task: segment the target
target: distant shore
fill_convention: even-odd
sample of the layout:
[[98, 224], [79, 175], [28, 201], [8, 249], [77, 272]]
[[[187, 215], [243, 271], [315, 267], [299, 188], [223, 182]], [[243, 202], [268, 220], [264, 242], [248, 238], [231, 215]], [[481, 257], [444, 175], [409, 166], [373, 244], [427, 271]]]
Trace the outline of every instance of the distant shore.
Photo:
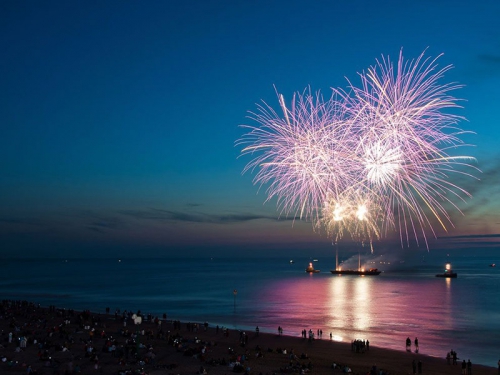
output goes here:
[[[89, 311], [75, 311], [53, 307], [42, 307], [32, 302], [4, 300], [0, 306], [0, 374], [27, 374], [30, 368], [32, 374], [93, 374], [118, 375], [147, 374], [151, 375], [168, 374], [228, 374], [236, 372], [254, 374], [304, 373], [319, 374], [340, 374], [348, 367], [352, 374], [366, 375], [375, 367], [379, 374], [403, 375], [412, 374], [414, 360], [417, 374], [419, 360], [423, 375], [461, 374], [461, 357], [456, 365], [448, 364], [445, 358], [435, 358], [412, 352], [399, 351], [377, 347], [375, 343], [353, 345], [349, 343], [332, 341], [326, 334], [321, 338], [309, 339], [309, 332], [305, 338], [287, 336], [285, 326], [282, 335], [254, 331], [248, 332], [229, 330], [203, 322], [192, 323], [166, 320], [162, 317], [142, 316], [139, 311], [140, 324], [135, 324], [132, 312], [116, 311], [101, 314]], [[472, 364], [472, 373], [476, 375], [488, 375], [499, 374], [496, 368]]]

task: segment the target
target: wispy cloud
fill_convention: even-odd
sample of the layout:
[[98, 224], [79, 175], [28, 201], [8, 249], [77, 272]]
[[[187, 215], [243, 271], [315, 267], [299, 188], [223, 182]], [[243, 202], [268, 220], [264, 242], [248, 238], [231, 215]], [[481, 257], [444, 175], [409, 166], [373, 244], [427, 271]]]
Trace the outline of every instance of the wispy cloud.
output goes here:
[[119, 213], [123, 215], [131, 216], [137, 219], [161, 221], [194, 222], [192, 223], [230, 223], [245, 222], [255, 220], [268, 220], [277, 221], [276, 217], [265, 215], [261, 215], [246, 213], [211, 214], [200, 212], [191, 212], [150, 208], [149, 209], [139, 210], [123, 210]]
[[[221, 224], [236, 223], [257, 220], [268, 220], [275, 221], [279, 220], [275, 216], [246, 213], [219, 213], [211, 214], [203, 212], [181, 211], [160, 209], [156, 208], [148, 208], [150, 209], [138, 210], [125, 210], [119, 211], [120, 214], [133, 217], [137, 219], [145, 220], [164, 221], [172, 221], [198, 223], [208, 223]], [[294, 220], [294, 218], [288, 218], [290, 221]]]
[[17, 225], [36, 225], [41, 226], [47, 224], [42, 220], [34, 218], [0, 218], [0, 223], [10, 224]]
[[85, 227], [90, 230], [95, 232], [104, 233], [109, 230], [122, 229], [127, 226], [126, 222], [115, 213], [104, 212], [91, 210], [80, 210], [75, 213], [68, 214], [71, 216], [75, 216], [80, 219], [84, 221]]
[[500, 54], [479, 54], [478, 56], [478, 60], [484, 63], [494, 65], [498, 65], [499, 70], [500, 68]]
[[483, 239], [500, 238], [500, 234], [478, 234], [476, 235], [461, 235], [449, 236], [443, 238], [450, 239]]
[[473, 56], [472, 57], [468, 65], [462, 69], [461, 74], [464, 78], [464, 82], [469, 85], [475, 81], [482, 81], [496, 77], [500, 75], [500, 51], [498, 52], [493, 49]]
[[500, 168], [500, 156], [495, 158], [489, 159], [481, 161], [481, 165], [482, 173], [477, 173], [478, 180], [469, 178], [460, 182], [460, 186], [470, 193], [472, 196], [471, 204], [464, 209], [464, 213], [468, 214], [469, 213], [491, 211], [491, 208], [499, 205], [500, 201], [500, 175], [498, 171]]
[[87, 226], [87, 229], [94, 232], [101, 233], [105, 233], [107, 232], [102, 229], [102, 228], [91, 226]]

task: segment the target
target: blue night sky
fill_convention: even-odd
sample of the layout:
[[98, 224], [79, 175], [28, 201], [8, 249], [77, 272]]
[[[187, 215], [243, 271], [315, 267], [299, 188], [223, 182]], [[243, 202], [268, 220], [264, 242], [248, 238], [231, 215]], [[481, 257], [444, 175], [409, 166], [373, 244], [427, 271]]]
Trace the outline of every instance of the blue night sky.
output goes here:
[[35, 257], [210, 255], [225, 252], [247, 255], [317, 249], [332, 247], [329, 238], [313, 232], [311, 224], [278, 217], [275, 200], [264, 204], [266, 193], [252, 184], [253, 174], [240, 174], [250, 158], [238, 157], [241, 150], [233, 144], [246, 131], [238, 125], [255, 123], [246, 116], [263, 100], [278, 109], [275, 88], [289, 100], [293, 93], [309, 87], [329, 97], [332, 87], [347, 87], [346, 77], [357, 83], [357, 72], [364, 71], [384, 54], [396, 60], [402, 47], [406, 59], [417, 58], [427, 47], [426, 56], [444, 55], [438, 60], [440, 68], [450, 64], [454, 66], [442, 82], [458, 82], [466, 86], [453, 94], [466, 100], [458, 113], [467, 118], [459, 127], [477, 133], [464, 139], [477, 146], [463, 150], [477, 159], [480, 181], [469, 179], [464, 186], [474, 197], [460, 206], [466, 216], [452, 213], [455, 226], [445, 235], [470, 241], [495, 241], [500, 230], [499, 149], [500, 51], [500, 2], [496, 1], [307, 1], [22, 1], [0, 1], [0, 126], [0, 251], [2, 256]]

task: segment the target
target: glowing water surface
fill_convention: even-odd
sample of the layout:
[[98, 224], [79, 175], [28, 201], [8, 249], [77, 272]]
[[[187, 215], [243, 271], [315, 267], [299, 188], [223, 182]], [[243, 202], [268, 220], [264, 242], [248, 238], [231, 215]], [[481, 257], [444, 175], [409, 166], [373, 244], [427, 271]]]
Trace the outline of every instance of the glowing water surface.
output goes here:
[[276, 332], [278, 326], [283, 327], [284, 334], [300, 337], [302, 329], [323, 330], [323, 339], [329, 340], [330, 331], [334, 339], [349, 342], [354, 339], [368, 339], [372, 345], [405, 351], [405, 337], [419, 338], [420, 353], [442, 357], [453, 348], [461, 358], [470, 358], [472, 362], [495, 366], [498, 360], [498, 335], [500, 328], [500, 269], [487, 266], [490, 261], [500, 264], [500, 259], [487, 259], [471, 257], [458, 260], [452, 264], [459, 275], [457, 279], [436, 278], [435, 274], [443, 271], [443, 264], [428, 264], [398, 269], [385, 269], [380, 276], [364, 276], [332, 275], [328, 270], [334, 267], [334, 257], [314, 263], [321, 273], [309, 274], [304, 271], [311, 258], [297, 259], [291, 265], [288, 259], [123, 259], [120, 263], [116, 259], [84, 260], [18, 260], [4, 261], [0, 266], [0, 297], [10, 299], [26, 299], [46, 305], [104, 312], [105, 308], [138, 311], [160, 316], [166, 312], [169, 319], [205, 322], [253, 332], [257, 324], [262, 331]]

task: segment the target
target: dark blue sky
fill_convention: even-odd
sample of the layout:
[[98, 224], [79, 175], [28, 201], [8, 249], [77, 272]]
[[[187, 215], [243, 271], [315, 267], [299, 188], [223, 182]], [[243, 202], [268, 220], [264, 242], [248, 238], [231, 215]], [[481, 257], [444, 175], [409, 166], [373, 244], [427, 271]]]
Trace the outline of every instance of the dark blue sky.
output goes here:
[[382, 55], [390, 55], [395, 61], [402, 47], [407, 59], [415, 58], [427, 48], [426, 56], [444, 54], [438, 65], [454, 65], [443, 83], [456, 81], [466, 86], [454, 95], [465, 99], [461, 127], [478, 133], [464, 140], [477, 146], [466, 151], [477, 158], [481, 181], [468, 180], [466, 187], [475, 197], [462, 206], [466, 216], [454, 215], [455, 228], [448, 235], [478, 235], [499, 233], [500, 194], [498, 189], [500, 70], [500, 3], [496, 1], [426, 1], [218, 1], [181, 1], [1, 1], [0, 6], [0, 126], [0, 249], [4, 256], [64, 256], [138, 254], [155, 256], [194, 253], [194, 247], [210, 255], [223, 248], [253, 253], [258, 249], [309, 249], [316, 246], [331, 246], [329, 239], [312, 231], [310, 224], [278, 219], [274, 201], [264, 204], [265, 192], [252, 185], [252, 175], [240, 175], [248, 158], [238, 158], [240, 151], [233, 143], [245, 132], [237, 125], [253, 123], [247, 117], [261, 99], [278, 107], [274, 86], [289, 99], [293, 93], [309, 86], [329, 96], [332, 87], [347, 87], [346, 77], [356, 82], [357, 73], [369, 67]]

